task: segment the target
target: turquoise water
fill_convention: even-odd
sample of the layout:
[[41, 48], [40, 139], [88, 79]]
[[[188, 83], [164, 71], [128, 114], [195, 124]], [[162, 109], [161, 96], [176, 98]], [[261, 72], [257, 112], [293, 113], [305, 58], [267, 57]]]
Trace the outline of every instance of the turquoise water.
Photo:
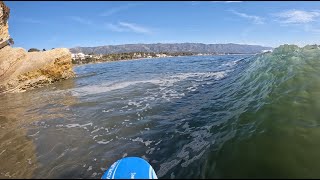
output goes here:
[[320, 120], [320, 51], [318, 47], [310, 46], [303, 48], [292, 46], [283, 46], [270, 53], [255, 55], [197, 56], [136, 60], [76, 66], [77, 78], [60, 82], [46, 87], [18, 94], [7, 94], [0, 97], [0, 177], [69, 178], [100, 178], [103, 172], [117, 159], [127, 156], [139, 156], [147, 160], [154, 168], [159, 178], [320, 178], [320, 154], [320, 132], [318, 124]]

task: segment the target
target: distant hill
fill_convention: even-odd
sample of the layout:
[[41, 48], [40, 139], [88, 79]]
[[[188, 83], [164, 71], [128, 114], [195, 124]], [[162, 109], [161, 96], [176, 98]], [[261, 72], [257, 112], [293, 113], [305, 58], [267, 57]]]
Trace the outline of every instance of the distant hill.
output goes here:
[[265, 50], [269, 50], [274, 48], [269, 47], [265, 47], [257, 45], [253, 45], [235, 44], [231, 43], [227, 44], [213, 44], [191, 43], [159, 43], [155, 44], [133, 44], [115, 45], [111, 45], [92, 47], [80, 47], [70, 48], [71, 53], [79, 53], [81, 52], [85, 54], [93, 53], [94, 54], [110, 54], [115, 53], [138, 52], [156, 52], [154, 53], [165, 52], [171, 53], [178, 52], [183, 52], [206, 53], [231, 53], [248, 54], [259, 53]]

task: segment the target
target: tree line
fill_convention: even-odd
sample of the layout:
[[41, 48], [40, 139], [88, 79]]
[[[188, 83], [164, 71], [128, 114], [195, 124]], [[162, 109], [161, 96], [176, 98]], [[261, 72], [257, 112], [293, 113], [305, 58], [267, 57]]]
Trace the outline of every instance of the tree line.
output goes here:
[[[31, 48], [27, 51], [30, 52], [39, 52], [42, 51], [36, 48]], [[41, 50], [44, 51], [46, 51], [46, 49]], [[53, 47], [52, 49], [54, 49]]]
[[187, 52], [176, 52], [172, 53], [164, 52], [157, 53], [151, 52], [128, 52], [124, 53], [116, 53], [100, 55], [95, 55], [91, 53], [87, 55], [91, 55], [91, 57], [85, 57], [84, 59], [78, 58], [73, 59], [72, 62], [74, 64], [83, 64], [100, 62], [115, 61], [127, 60], [145, 58], [154, 58], [159, 57], [156, 55], [166, 55], [167, 57], [184, 56], [189, 56], [196, 55], [199, 53]]

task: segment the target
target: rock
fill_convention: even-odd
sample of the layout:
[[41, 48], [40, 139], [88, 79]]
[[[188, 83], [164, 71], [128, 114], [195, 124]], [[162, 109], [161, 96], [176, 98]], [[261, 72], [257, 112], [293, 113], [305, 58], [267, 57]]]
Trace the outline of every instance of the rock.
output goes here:
[[9, 28], [8, 23], [9, 16], [10, 12], [10, 9], [3, 3], [5, 2], [0, 1], [0, 43], [10, 38], [10, 37], [8, 29]]
[[[74, 73], [72, 67], [72, 60], [70, 51], [66, 48], [62, 48], [54, 49], [42, 52], [27, 52], [22, 48], [13, 48], [9, 46], [5, 46], [0, 49], [0, 93], [11, 92], [19, 92], [43, 86], [58, 81], [69, 78], [74, 77]], [[9, 17], [10, 9], [0, 0], [0, 39], [7, 41], [10, 36], [8, 32], [8, 25], [7, 21]]]
[[72, 69], [71, 58], [71, 54], [68, 49], [62, 48], [51, 50], [43, 52], [27, 52], [21, 48], [12, 48], [8, 46], [0, 50], [0, 93], [9, 92], [19, 92], [38, 87], [41, 87], [47, 84], [51, 84], [51, 83], [72, 77], [74, 77], [74, 73]]
[[2, 92], [14, 87], [14, 84], [10, 85], [10, 83], [9, 83], [12, 79], [13, 75], [20, 66], [21, 66], [24, 60], [25, 62], [27, 58], [27, 54], [25, 50], [21, 48], [12, 48], [9, 46], [3, 47], [5, 48], [0, 49], [0, 92]]

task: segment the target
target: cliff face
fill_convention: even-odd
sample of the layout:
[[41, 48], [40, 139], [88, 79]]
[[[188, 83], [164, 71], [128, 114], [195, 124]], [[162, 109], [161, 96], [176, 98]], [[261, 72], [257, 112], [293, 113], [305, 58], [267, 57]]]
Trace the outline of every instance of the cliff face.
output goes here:
[[5, 40], [9, 39], [9, 33], [8, 29], [9, 27], [7, 22], [9, 18], [10, 10], [4, 3], [5, 2], [0, 1], [0, 42], [4, 41]]
[[[19, 92], [34, 88], [39, 87], [58, 81], [72, 77], [74, 77], [74, 73], [72, 68], [71, 55], [68, 49], [64, 48], [56, 49], [51, 50], [42, 52], [27, 52], [22, 48], [13, 48], [7, 45], [0, 49], [0, 93], [9, 92]], [[6, 41], [10, 38], [8, 31], [8, 21], [10, 10], [1, 0], [0, 2], [0, 43]]]

